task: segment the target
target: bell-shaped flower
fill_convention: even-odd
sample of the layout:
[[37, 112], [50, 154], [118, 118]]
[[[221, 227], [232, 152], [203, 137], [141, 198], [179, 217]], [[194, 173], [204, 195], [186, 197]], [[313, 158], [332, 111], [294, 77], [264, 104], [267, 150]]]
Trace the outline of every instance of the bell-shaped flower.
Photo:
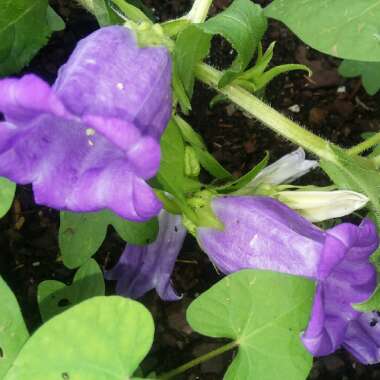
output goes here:
[[337, 190], [335, 191], [281, 191], [274, 195], [274, 197], [294, 210], [310, 221], [315, 222], [319, 222], [348, 215], [359, 209], [364, 207], [368, 202], [369, 199], [363, 194], [347, 190]]
[[[362, 302], [368, 298], [376, 286], [376, 270], [367, 258], [378, 248], [379, 241], [374, 223], [367, 218], [358, 226], [347, 223], [338, 225], [326, 231], [319, 229], [285, 205], [272, 198], [256, 196], [243, 196], [239, 197], [228, 196], [214, 198], [211, 205], [215, 214], [224, 225], [224, 230], [200, 227], [197, 231], [197, 238], [202, 248], [219, 269], [226, 274], [243, 269], [252, 268], [268, 270], [307, 277], [317, 281], [317, 289], [309, 323], [302, 337], [303, 343], [314, 356], [327, 355], [343, 345], [359, 359], [365, 363], [380, 361], [380, 333], [378, 329], [366, 330], [366, 335], [359, 329], [368, 315], [354, 310], [352, 304]], [[370, 340], [371, 344], [363, 343]]]
[[302, 176], [314, 168], [318, 166], [318, 162], [313, 160], [306, 160], [304, 151], [302, 148], [298, 148], [297, 150], [284, 156], [278, 160], [264, 168], [250, 183], [245, 186], [248, 188], [253, 188], [261, 184], [265, 184], [276, 185], [284, 183], [290, 183]]
[[174, 265], [186, 235], [186, 230], [182, 225], [180, 215], [174, 215], [162, 210], [158, 217], [159, 221], [159, 231], [156, 240], [152, 243], [145, 246], [127, 245], [118, 262], [113, 268], [105, 273], [106, 279], [117, 281], [116, 289], [117, 293], [132, 298], [139, 298], [150, 290], [155, 288], [158, 294], [163, 300], [170, 301], [176, 300], [180, 298], [173, 289], [170, 280]]
[[133, 32], [121, 26], [112, 26], [100, 29], [79, 42], [67, 63], [60, 69], [57, 80], [52, 87], [34, 75], [26, 75], [19, 79], [11, 78], [0, 80], [0, 109], [6, 120], [0, 123], [0, 175], [20, 184], [32, 183], [36, 202], [53, 208], [77, 211], [94, 211], [107, 208], [130, 220], [137, 221], [146, 220], [159, 213], [162, 205], [145, 180], [154, 176], [158, 169], [160, 160], [159, 139], [168, 122], [171, 112], [171, 58], [165, 47], [138, 48]]

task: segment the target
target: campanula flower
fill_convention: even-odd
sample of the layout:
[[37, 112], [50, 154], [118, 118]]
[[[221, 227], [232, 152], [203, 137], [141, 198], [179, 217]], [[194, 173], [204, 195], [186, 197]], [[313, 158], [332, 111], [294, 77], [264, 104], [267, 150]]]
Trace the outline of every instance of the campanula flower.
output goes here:
[[261, 184], [265, 184], [276, 185], [284, 183], [290, 183], [299, 178], [314, 168], [318, 167], [318, 162], [313, 160], [306, 160], [304, 151], [302, 148], [298, 148], [297, 150], [286, 155], [265, 168], [245, 187], [249, 188], [253, 188]]
[[364, 207], [368, 203], [369, 199], [363, 194], [347, 190], [336, 190], [334, 191], [281, 191], [274, 195], [274, 197], [294, 210], [310, 221], [315, 222], [319, 222], [348, 215], [359, 209]]
[[159, 213], [159, 231], [156, 240], [152, 243], [145, 246], [127, 245], [118, 262], [112, 269], [105, 274], [106, 279], [117, 281], [116, 292], [131, 298], [139, 298], [150, 290], [155, 288], [158, 294], [163, 300], [172, 301], [180, 298], [173, 289], [170, 281], [170, 277], [176, 260], [186, 235], [186, 231], [181, 222], [181, 216], [170, 214], [163, 210]]
[[159, 139], [168, 122], [171, 112], [171, 60], [167, 49], [163, 47], [139, 48], [132, 31], [120, 26], [113, 26], [100, 29], [79, 42], [67, 63], [61, 67], [56, 81], [52, 87], [34, 75], [26, 75], [19, 79], [9, 78], [0, 81], [0, 109], [6, 120], [0, 123], [0, 176], [4, 176], [19, 184], [32, 183], [36, 202], [55, 208], [76, 211], [94, 211], [107, 208], [132, 221], [144, 221], [159, 213], [161, 204], [150, 187], [145, 181], [155, 175], [159, 167], [160, 155]]
[[[248, 268], [262, 269], [302, 276], [316, 280], [317, 286], [310, 321], [302, 337], [303, 343], [312, 354], [316, 356], [330, 354], [343, 345], [364, 363], [380, 361], [380, 333], [378, 329], [367, 330], [365, 335], [359, 328], [369, 315], [352, 309], [352, 304], [362, 302], [370, 296], [376, 285], [376, 270], [367, 258], [378, 248], [379, 241], [374, 223], [367, 218], [358, 226], [347, 223], [338, 225], [326, 231], [319, 229], [285, 205], [272, 198], [257, 196], [246, 196], [236, 197], [215, 197], [212, 201], [212, 208], [215, 214], [224, 223], [224, 230], [201, 227], [197, 231], [197, 238], [202, 248], [219, 269], [226, 274]], [[371, 345], [361, 344], [370, 339]]]

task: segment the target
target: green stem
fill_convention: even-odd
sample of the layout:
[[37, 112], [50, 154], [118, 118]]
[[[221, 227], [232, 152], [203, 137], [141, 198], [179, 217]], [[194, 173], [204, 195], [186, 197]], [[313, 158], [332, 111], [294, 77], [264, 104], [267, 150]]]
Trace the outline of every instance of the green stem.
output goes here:
[[210, 8], [212, 4], [213, 0], [195, 0], [191, 9], [187, 15], [184, 17], [189, 20], [193, 23], [200, 23], [204, 22], [207, 17]]
[[233, 341], [214, 350], [192, 360], [185, 364], [158, 377], [158, 380], [166, 380], [171, 379], [180, 374], [186, 371], [191, 368], [211, 359], [237, 347], [238, 346], [237, 342]]
[[357, 155], [365, 151], [378, 144], [380, 144], [380, 132], [379, 132], [362, 142], [351, 148], [347, 150], [347, 153], [351, 155]]
[[335, 161], [335, 157], [331, 149], [332, 144], [307, 130], [286, 117], [247, 91], [236, 85], [231, 84], [221, 88], [217, 87], [222, 74], [221, 72], [203, 63], [196, 66], [195, 74], [198, 79], [228, 97], [233, 102], [274, 131], [278, 133], [287, 139], [313, 153], [323, 159], [330, 161]]

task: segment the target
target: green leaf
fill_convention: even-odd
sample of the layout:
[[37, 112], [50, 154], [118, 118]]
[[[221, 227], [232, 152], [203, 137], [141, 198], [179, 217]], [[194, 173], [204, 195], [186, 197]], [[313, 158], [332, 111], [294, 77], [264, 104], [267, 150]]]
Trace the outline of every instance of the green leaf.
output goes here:
[[[121, 20], [110, 8], [106, 3], [106, 0], [91, 0], [91, 7], [92, 11], [98, 22], [101, 27], [111, 25], [114, 23], [119, 23], [122, 21]], [[120, 20], [120, 22], [116, 22], [117, 18]]]
[[232, 179], [233, 177], [208, 151], [206, 146], [201, 136], [193, 130], [193, 128], [184, 120], [178, 116], [174, 116], [174, 119], [177, 125], [181, 132], [183, 138], [186, 142], [192, 146], [199, 161], [203, 168], [216, 178], [221, 179]]
[[81, 213], [61, 212], [61, 219], [59, 233], [59, 245], [62, 256], [65, 265], [70, 268], [75, 268], [80, 266], [86, 262], [100, 247], [104, 240], [107, 232], [108, 225], [113, 225], [120, 236], [126, 241], [132, 244], [147, 244], [155, 240], [158, 229], [157, 219], [153, 219], [144, 223], [136, 223], [125, 220], [116, 215], [110, 211], [106, 210], [105, 211], [90, 213]]
[[200, 183], [193, 179], [186, 177], [185, 172], [185, 145], [180, 130], [172, 118], [161, 138], [161, 154], [162, 154], [159, 172], [158, 171], [157, 178], [166, 191], [170, 192], [179, 200], [185, 200], [185, 193], [196, 191], [200, 189]]
[[101, 380], [107, 380], [126, 379], [130, 378], [141, 361], [150, 349], [153, 339], [154, 327], [152, 317], [144, 306], [134, 301], [120, 297], [96, 297], [79, 304], [53, 318], [43, 325], [29, 340], [24, 346], [4, 380], [88, 380], [92, 379]]
[[0, 177], [0, 218], [4, 216], [9, 210], [12, 205], [15, 194], [16, 188], [16, 184], [3, 177]]
[[190, 23], [190, 21], [186, 19], [180, 19], [182, 18], [178, 19], [174, 19], [166, 21], [160, 24], [163, 30], [164, 34], [168, 36], [169, 37], [175, 36], [176, 35], [186, 28]]
[[363, 61], [380, 61], [380, 30], [379, 26], [380, 12], [380, 2], [376, 0], [362, 0], [358, 1], [336, 0], [319, 1], [311, 0], [303, 0], [301, 5], [299, 0], [273, 0], [265, 9], [266, 16], [282, 21], [301, 39], [313, 48], [327, 54], [342, 58]]
[[380, 284], [378, 284], [375, 290], [368, 300], [365, 301], [361, 303], [353, 304], [353, 308], [359, 311], [364, 312], [370, 312], [374, 310], [380, 310]]
[[5, 375], [24, 344], [28, 339], [29, 335], [22, 316], [19, 306], [15, 297], [12, 292], [2, 278], [0, 276], [0, 299], [1, 305], [0, 328], [0, 380]]
[[331, 179], [340, 189], [344, 189], [356, 191], [366, 195], [370, 199], [369, 208], [373, 213], [373, 215], [378, 227], [380, 230], [380, 172], [374, 169], [371, 165], [369, 160], [358, 156], [350, 156], [342, 150], [331, 146], [332, 153], [335, 155], [335, 162], [323, 160], [319, 161], [321, 167]]
[[188, 114], [191, 109], [192, 109], [190, 100], [187, 94], [183, 84], [181, 80], [178, 75], [177, 71], [174, 66], [172, 76], [173, 98], [173, 104], [174, 104], [178, 101], [179, 104], [181, 108], [181, 110], [184, 114]]
[[142, 2], [133, 1], [127, 2], [124, 0], [111, 0], [111, 3], [116, 4], [117, 8], [113, 8], [114, 10], [118, 8], [123, 14], [123, 18], [126, 18], [137, 23], [144, 22], [146, 22], [151, 23], [151, 19], [140, 9], [136, 6], [140, 3]]
[[380, 89], [380, 62], [364, 62], [348, 60], [344, 60], [339, 67], [339, 73], [344, 77], [350, 78], [354, 77], [361, 76], [363, 86], [369, 95], [375, 95]]
[[219, 87], [223, 87], [229, 83], [241, 73], [245, 70], [252, 58], [267, 28], [267, 20], [263, 13], [262, 9], [259, 5], [255, 4], [249, 0], [235, 0], [226, 10], [209, 19], [204, 23], [197, 25], [205, 32], [213, 35], [218, 34], [223, 36], [232, 46], [237, 51], [237, 56], [228, 70], [224, 74], [218, 83]]
[[91, 259], [79, 268], [74, 277], [72, 284], [68, 286], [61, 282], [54, 280], [47, 280], [42, 282], [38, 285], [37, 296], [41, 317], [44, 322], [56, 315], [81, 302], [92, 297], [105, 295], [105, 285], [102, 271], [96, 261]]
[[55, 31], [61, 31], [65, 29], [65, 23], [63, 19], [59, 16], [51, 6], [48, 6], [47, 11], [47, 20], [50, 30], [54, 32]]
[[[264, 158], [247, 173], [241, 177], [234, 181], [228, 183], [222, 186], [215, 187], [219, 192], [226, 193], [235, 192], [239, 194], [238, 190], [243, 190], [239, 193], [244, 194], [245, 193], [244, 188], [247, 184], [253, 180], [267, 165], [269, 160], [269, 154], [267, 151]], [[248, 193], [252, 191], [249, 188]]]
[[307, 66], [300, 64], [282, 64], [284, 65], [279, 65], [272, 68], [256, 78], [255, 77], [254, 83], [257, 91], [262, 89], [268, 85], [273, 79], [282, 74], [287, 73], [291, 71], [297, 71], [299, 70], [307, 72], [310, 77], [311, 71]]
[[182, 82], [189, 99], [192, 98], [194, 83], [194, 67], [205, 58], [208, 54], [210, 47], [211, 36], [206, 34], [195, 25], [190, 25], [178, 34], [173, 54], [174, 63], [174, 67], [178, 74], [178, 76]]
[[258, 51], [258, 56], [255, 65], [251, 68], [244, 72], [235, 79], [235, 83], [241, 86], [252, 93], [257, 92], [265, 88], [269, 82], [281, 74], [296, 70], [303, 70], [308, 72], [310, 77], [312, 73], [310, 69], [304, 65], [298, 64], [285, 64], [273, 67], [267, 71], [265, 71], [272, 59], [275, 45], [273, 41], [263, 55], [261, 44], [259, 44]]
[[314, 291], [314, 287], [312, 282], [299, 277], [265, 271], [246, 270], [227, 276], [196, 299], [187, 310], [187, 319], [192, 328], [201, 334], [217, 338], [228, 338], [234, 340], [239, 347], [238, 353], [223, 378], [229, 380], [235, 379], [244, 380], [270, 380], [279, 379], [304, 380], [307, 376], [312, 364], [312, 357], [305, 349], [300, 339], [300, 332], [304, 330], [308, 322]]
[[0, 9], [0, 76], [8, 75], [20, 71], [46, 43], [51, 33], [51, 29], [48, 22], [48, 0], [3, 0]]
[[[370, 152], [371, 151], [367, 156], [368, 158], [372, 158], [378, 156], [376, 155], [380, 155], [380, 144], [377, 144], [370, 148]], [[364, 140], [366, 140], [376, 135], [376, 133], [374, 132], [365, 132], [360, 135], [363, 139]]]

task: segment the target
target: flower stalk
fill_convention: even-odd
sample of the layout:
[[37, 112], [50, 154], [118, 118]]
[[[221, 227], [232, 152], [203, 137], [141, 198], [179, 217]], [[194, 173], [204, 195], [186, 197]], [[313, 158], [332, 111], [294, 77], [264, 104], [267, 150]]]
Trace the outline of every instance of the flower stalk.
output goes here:
[[222, 346], [212, 351], [211, 351], [204, 355], [198, 357], [184, 364], [179, 367], [164, 374], [158, 377], [158, 380], [167, 380], [171, 379], [180, 374], [202, 363], [207, 361], [224, 353], [237, 347], [238, 343], [234, 341]]
[[193, 23], [201, 23], [205, 21], [207, 17], [210, 8], [212, 4], [213, 0], [195, 0], [191, 9], [187, 15], [184, 18], [192, 22]]
[[233, 102], [274, 131], [294, 143], [313, 153], [322, 159], [330, 161], [335, 161], [335, 156], [330, 148], [332, 144], [300, 126], [275, 110], [247, 91], [236, 85], [231, 84], [221, 88], [217, 87], [222, 74], [221, 72], [206, 64], [199, 64], [195, 70], [195, 74], [198, 79], [226, 96]]

